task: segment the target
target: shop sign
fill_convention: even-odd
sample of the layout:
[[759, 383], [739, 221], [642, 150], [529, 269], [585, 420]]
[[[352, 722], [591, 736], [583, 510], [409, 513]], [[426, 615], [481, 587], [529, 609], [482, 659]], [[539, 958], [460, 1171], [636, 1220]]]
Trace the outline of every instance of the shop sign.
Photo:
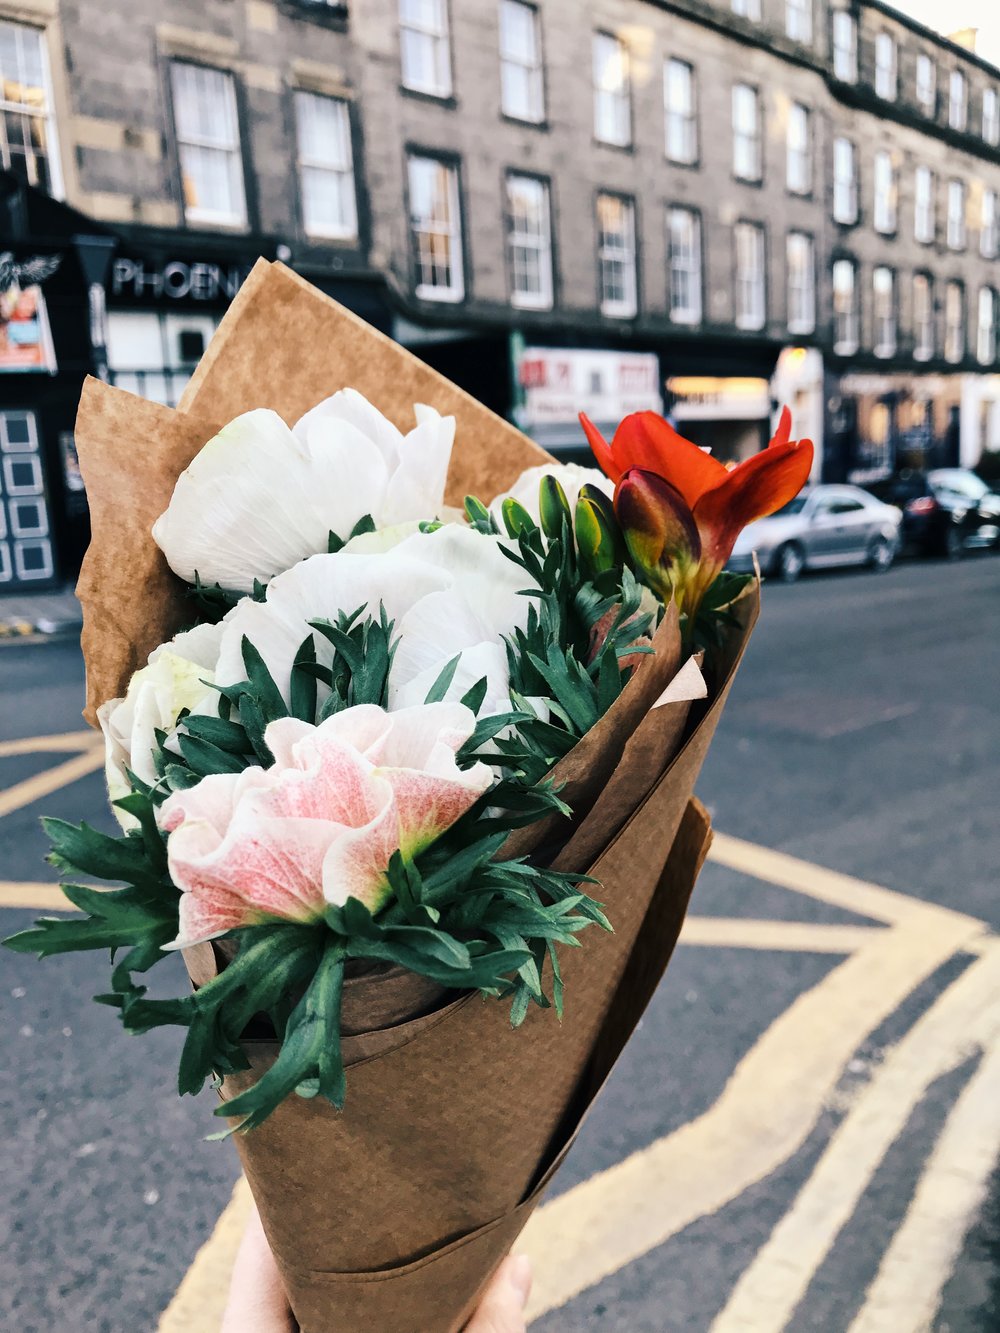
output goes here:
[[668, 378], [667, 388], [672, 398], [672, 411], [677, 420], [740, 420], [755, 421], [770, 417], [770, 391], [768, 381], [760, 378], [732, 377], [687, 376]]
[[188, 300], [203, 302], [231, 301], [250, 272], [251, 265], [242, 263], [226, 265], [212, 262], [172, 260], [158, 266], [147, 266], [144, 261], [120, 257], [113, 262], [110, 296], [140, 299]]
[[662, 400], [659, 390], [659, 366], [656, 354], [597, 350], [524, 347], [518, 355], [518, 381], [523, 394], [523, 406], [518, 416], [525, 428], [543, 423], [576, 422], [581, 411], [595, 421], [616, 422], [629, 413], [644, 410], [662, 411]]
[[21, 262], [15, 261], [11, 252], [0, 253], [0, 372], [18, 373], [31, 372], [56, 373], [57, 365], [54, 346], [44, 298], [40, 284], [59, 267], [60, 256], [37, 257]]

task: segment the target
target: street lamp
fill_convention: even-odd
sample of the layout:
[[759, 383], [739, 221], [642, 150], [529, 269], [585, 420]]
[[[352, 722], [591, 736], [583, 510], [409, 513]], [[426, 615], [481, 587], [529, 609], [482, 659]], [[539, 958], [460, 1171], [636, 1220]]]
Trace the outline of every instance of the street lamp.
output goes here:
[[94, 375], [104, 381], [108, 380], [106, 295], [105, 286], [113, 252], [119, 243], [115, 237], [75, 234], [70, 239], [76, 251], [87, 288], [90, 326], [91, 364]]

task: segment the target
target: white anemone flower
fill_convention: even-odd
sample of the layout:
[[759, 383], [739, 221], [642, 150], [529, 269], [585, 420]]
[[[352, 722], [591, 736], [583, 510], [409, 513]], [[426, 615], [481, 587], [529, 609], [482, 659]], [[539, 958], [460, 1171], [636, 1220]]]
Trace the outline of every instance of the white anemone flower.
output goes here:
[[[284, 699], [289, 700], [292, 665], [298, 648], [311, 633], [310, 622], [365, 608], [367, 614], [377, 618], [381, 602], [393, 624], [398, 643], [389, 680], [389, 710], [421, 704], [446, 665], [458, 655], [459, 663], [445, 699], [456, 701], [485, 676], [488, 690], [481, 711], [484, 715], [509, 709], [509, 672], [502, 637], [526, 626], [531, 600], [520, 592], [532, 585], [528, 575], [502, 552], [502, 540], [454, 523], [426, 533], [413, 533], [381, 553], [344, 552], [310, 557], [270, 582], [264, 602], [242, 599], [230, 614], [222, 637], [216, 678], [219, 685], [232, 685], [246, 678], [241, 646], [245, 636], [261, 655]], [[334, 649], [322, 635], [314, 633], [318, 661], [329, 666]]]
[[[127, 770], [151, 786], [158, 778], [152, 756], [157, 746], [155, 731], [175, 732], [180, 712], [214, 712], [218, 695], [212, 684], [225, 622], [214, 625], [201, 625], [179, 634], [150, 653], [147, 665], [133, 674], [124, 697], [108, 701], [98, 709], [98, 717], [105, 739], [105, 770], [111, 802], [127, 796], [132, 789]], [[136, 826], [134, 818], [112, 806], [117, 819], [124, 829]]]
[[550, 475], [556, 478], [566, 495], [572, 513], [575, 509], [580, 491], [584, 485], [589, 483], [602, 491], [611, 499], [614, 494], [614, 483], [598, 469], [570, 463], [566, 464], [551, 463], [532, 467], [523, 472], [512, 486], [494, 498], [489, 507], [501, 531], [505, 531], [502, 515], [502, 505], [505, 498], [512, 497], [531, 515], [535, 522], [539, 523], [539, 489], [543, 476]]
[[416, 427], [404, 435], [357, 391], [346, 388], [319, 403], [290, 429], [275, 412], [260, 408], [239, 416], [209, 440], [178, 479], [169, 506], [154, 524], [152, 534], [174, 572], [189, 583], [199, 580], [239, 592], [251, 592], [255, 580], [265, 582], [311, 555], [327, 551], [331, 531], [345, 541], [360, 519], [370, 515], [377, 528], [437, 517], [442, 510], [445, 483], [455, 432], [455, 421], [422, 404], [415, 405]]

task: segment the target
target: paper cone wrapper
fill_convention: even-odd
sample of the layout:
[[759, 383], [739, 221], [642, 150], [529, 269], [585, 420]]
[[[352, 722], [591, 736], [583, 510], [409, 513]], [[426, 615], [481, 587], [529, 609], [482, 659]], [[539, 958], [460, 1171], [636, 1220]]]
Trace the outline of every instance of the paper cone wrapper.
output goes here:
[[[452, 1333], [462, 1327], [489, 1277], [523, 1227], [655, 990], [675, 945], [710, 836], [707, 816], [691, 795], [717, 724], [757, 603], [748, 598], [743, 608], [745, 630], [734, 638], [727, 681], [676, 757], [590, 868], [615, 932], [585, 931], [579, 948], [562, 951], [567, 1006], [563, 1020], [533, 1008], [521, 1029], [511, 1030], [506, 1005], [468, 994], [429, 1015], [373, 1036], [376, 1053], [358, 1053], [346, 1039], [347, 1099], [342, 1113], [317, 1100], [288, 1099], [259, 1129], [236, 1137], [241, 1159], [303, 1333], [331, 1333], [368, 1325], [384, 1333]], [[275, 1057], [273, 1044], [249, 1045], [253, 1070], [226, 1080], [222, 1096], [233, 1096], [261, 1074]]]
[[[561, 956], [566, 992], [565, 1019], [533, 1008], [521, 1030], [510, 1029], [507, 1005], [471, 994], [448, 999], [423, 992], [407, 974], [352, 979], [351, 1029], [344, 1039], [348, 1099], [342, 1114], [323, 1101], [291, 1097], [258, 1129], [235, 1138], [303, 1333], [338, 1333], [366, 1327], [382, 1333], [449, 1333], [462, 1327], [480, 1291], [524, 1224], [655, 989], [673, 948], [711, 834], [692, 792], [758, 609], [757, 589], [737, 605], [739, 628], [732, 633], [705, 704], [663, 696], [682, 661], [676, 618], [669, 614], [613, 710], [557, 767], [575, 810], [574, 823], [518, 831], [509, 845], [597, 878], [614, 934], [591, 927]], [[102, 702], [118, 696], [151, 650], [193, 619], [191, 605], [151, 538], [150, 528], [169, 502], [176, 478], [210, 437], [236, 415], [256, 407], [272, 407], [290, 424], [321, 399], [347, 385], [360, 391], [401, 428], [412, 426], [414, 402], [426, 402], [458, 419], [446, 500], [459, 505], [467, 493], [489, 500], [548, 456], [500, 418], [287, 269], [260, 261], [228, 311], [177, 410], [166, 409], [90, 379], [82, 398], [75, 436], [91, 506], [93, 538], [80, 578], [89, 721]], [[222, 1096], [232, 1097], [274, 1059], [274, 1045], [247, 1043], [252, 1070], [225, 1083]], [[186, 958], [195, 984], [214, 973], [220, 958], [208, 945]]]

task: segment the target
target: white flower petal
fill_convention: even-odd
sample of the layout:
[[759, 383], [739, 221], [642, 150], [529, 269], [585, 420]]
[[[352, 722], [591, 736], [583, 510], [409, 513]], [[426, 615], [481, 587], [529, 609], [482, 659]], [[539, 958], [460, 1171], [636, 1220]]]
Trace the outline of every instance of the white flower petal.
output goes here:
[[400, 445], [398, 466], [387, 486], [382, 520], [387, 526], [409, 519], [434, 519], [440, 515], [455, 433], [455, 417], [441, 418], [434, 410], [421, 406], [417, 427], [408, 433]]
[[324, 433], [313, 428], [333, 421], [347, 421], [376, 446], [388, 467], [393, 467], [398, 460], [402, 434], [393, 424], [358, 391], [347, 387], [321, 401], [298, 421], [292, 431], [302, 441], [318, 445]]

